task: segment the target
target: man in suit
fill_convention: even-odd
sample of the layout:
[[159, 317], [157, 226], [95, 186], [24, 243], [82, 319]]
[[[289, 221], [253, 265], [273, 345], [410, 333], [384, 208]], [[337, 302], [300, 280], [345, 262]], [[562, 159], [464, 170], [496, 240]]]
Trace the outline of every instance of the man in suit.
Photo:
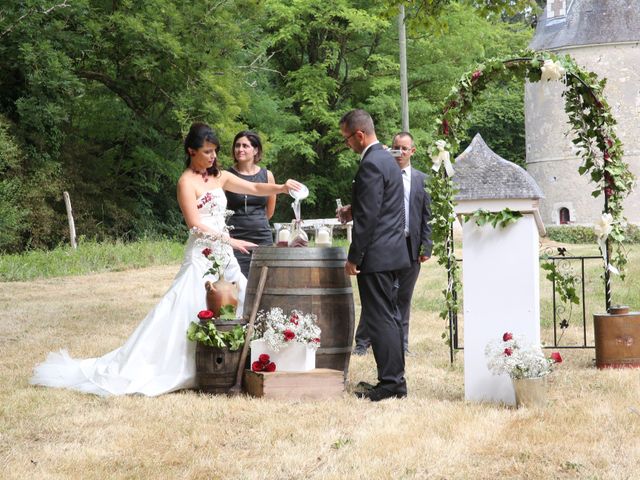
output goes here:
[[404, 233], [404, 221], [403, 184], [401, 172], [392, 156], [377, 140], [373, 122], [369, 114], [363, 110], [353, 110], [344, 115], [340, 121], [340, 131], [347, 145], [355, 152], [361, 155], [360, 164], [353, 183], [351, 205], [339, 209], [338, 216], [342, 222], [353, 220], [352, 241], [345, 266], [347, 274], [356, 275], [362, 308], [360, 322], [366, 325], [377, 367], [378, 383], [375, 387], [355, 394], [375, 402], [394, 397], [399, 398], [406, 397], [407, 391], [404, 370], [403, 332], [397, 305], [398, 285], [398, 272], [408, 267], [410, 263]]
[[[408, 347], [409, 322], [412, 296], [419, 273], [421, 264], [430, 258], [432, 249], [431, 228], [429, 222], [431, 218], [430, 203], [430, 197], [424, 187], [427, 174], [411, 167], [411, 158], [416, 150], [413, 138], [409, 132], [400, 132], [394, 136], [391, 149], [402, 152], [396, 160], [402, 172], [404, 191], [404, 203], [405, 215], [408, 220], [405, 225], [406, 246], [410, 257], [411, 265], [399, 272], [399, 282], [398, 307], [400, 311], [403, 329], [403, 346], [405, 354], [410, 354]], [[371, 343], [367, 333], [365, 323], [360, 322], [356, 334], [356, 344], [353, 353], [357, 355], [364, 355]]]

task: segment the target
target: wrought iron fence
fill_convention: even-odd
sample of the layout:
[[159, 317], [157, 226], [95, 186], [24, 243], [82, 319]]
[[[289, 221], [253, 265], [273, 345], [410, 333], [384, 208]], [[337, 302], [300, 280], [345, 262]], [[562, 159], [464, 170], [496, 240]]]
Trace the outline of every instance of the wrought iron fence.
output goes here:
[[[582, 349], [595, 349], [593, 338], [589, 338], [588, 331], [588, 304], [586, 294], [587, 277], [585, 270], [585, 262], [598, 261], [602, 262], [602, 256], [586, 255], [573, 255], [564, 247], [547, 248], [540, 254], [541, 268], [548, 272], [546, 277], [551, 283], [552, 320], [553, 342], [545, 344], [545, 348]], [[458, 314], [453, 311], [449, 311], [450, 353], [451, 362], [453, 362], [455, 351], [465, 349], [460, 343]], [[577, 325], [581, 332], [581, 341], [576, 344], [562, 344], [562, 340], [566, 332], [573, 325]], [[579, 312], [579, 317], [574, 319], [574, 304]], [[458, 259], [459, 263], [464, 260]], [[601, 279], [604, 285], [605, 280]]]

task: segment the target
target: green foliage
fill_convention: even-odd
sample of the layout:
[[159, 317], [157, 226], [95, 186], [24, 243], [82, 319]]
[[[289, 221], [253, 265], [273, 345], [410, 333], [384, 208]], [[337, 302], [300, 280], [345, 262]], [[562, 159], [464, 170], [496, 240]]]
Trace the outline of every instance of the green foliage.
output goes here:
[[24, 198], [24, 185], [19, 174], [21, 167], [21, 158], [18, 146], [9, 131], [9, 123], [0, 115], [0, 252], [12, 249], [19, 245], [22, 233], [26, 230], [25, 217], [27, 212], [21, 199]]
[[202, 323], [198, 322], [191, 322], [187, 332], [187, 338], [191, 341], [196, 341], [202, 343], [207, 346], [219, 348], [229, 348], [230, 351], [236, 351], [244, 345], [245, 338], [244, 329], [241, 325], [237, 325], [228, 331], [219, 331], [213, 321], [207, 321]]
[[555, 291], [558, 295], [561, 302], [565, 303], [580, 304], [580, 300], [577, 293], [578, 278], [570, 273], [565, 273], [559, 270], [557, 263], [550, 260], [541, 263], [541, 268], [550, 273], [547, 273], [546, 278], [550, 281], [555, 283]]
[[60, 246], [50, 250], [34, 250], [18, 254], [0, 255], [0, 281], [26, 281], [41, 278], [48, 278], [111, 271], [119, 271], [132, 268], [140, 268], [156, 265], [174, 264], [180, 262], [184, 254], [184, 243], [168, 240], [159, 240], [144, 239], [131, 243], [116, 241], [98, 242], [85, 240], [81, 238], [79, 242], [79, 247], [75, 250], [68, 246]]
[[474, 220], [477, 226], [482, 226], [488, 223], [492, 225], [495, 229], [497, 227], [504, 228], [509, 225], [518, 221], [523, 216], [521, 212], [517, 211], [513, 211], [508, 208], [502, 210], [497, 212], [490, 212], [484, 209], [479, 209], [468, 215], [463, 215], [465, 222], [467, 221]]
[[[551, 226], [546, 228], [548, 238], [557, 242], [573, 244], [580, 244], [595, 243], [597, 239], [593, 228], [588, 226], [567, 225], [565, 226]], [[629, 224], [623, 229], [624, 233], [623, 243], [640, 243], [640, 229], [637, 225]]]

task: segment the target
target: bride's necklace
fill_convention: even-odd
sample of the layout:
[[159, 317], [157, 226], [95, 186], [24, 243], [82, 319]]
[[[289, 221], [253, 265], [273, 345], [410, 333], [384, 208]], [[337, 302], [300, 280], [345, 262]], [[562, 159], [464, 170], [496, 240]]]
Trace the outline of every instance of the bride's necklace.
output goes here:
[[193, 172], [197, 174], [202, 176], [203, 180], [205, 183], [208, 182], [208, 177], [209, 175], [207, 169], [203, 169], [202, 171], [196, 169], [190, 166], [189, 169]]

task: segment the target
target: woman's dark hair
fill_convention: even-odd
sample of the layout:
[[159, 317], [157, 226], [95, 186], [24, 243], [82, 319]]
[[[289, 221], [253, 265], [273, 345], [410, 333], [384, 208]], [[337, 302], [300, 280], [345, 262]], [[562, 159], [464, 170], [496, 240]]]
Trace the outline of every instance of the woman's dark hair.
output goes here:
[[[184, 149], [186, 157], [186, 166], [189, 167], [191, 158], [190, 159], [189, 149], [197, 150], [202, 147], [203, 147], [205, 142], [208, 142], [216, 145], [216, 153], [219, 152], [220, 146], [220, 142], [218, 138], [211, 128], [206, 124], [197, 122], [192, 124], [188, 133], [184, 141]], [[208, 174], [214, 176], [218, 176], [219, 172], [218, 164], [216, 159], [211, 167], [207, 169]]]
[[232, 156], [234, 163], [238, 163], [235, 157], [235, 144], [238, 139], [242, 137], [246, 137], [251, 145], [257, 150], [254, 159], [254, 163], [260, 162], [262, 158], [262, 146], [260, 138], [258, 134], [254, 132], [250, 131], [240, 131], [235, 137], [233, 141], [232, 148]]

